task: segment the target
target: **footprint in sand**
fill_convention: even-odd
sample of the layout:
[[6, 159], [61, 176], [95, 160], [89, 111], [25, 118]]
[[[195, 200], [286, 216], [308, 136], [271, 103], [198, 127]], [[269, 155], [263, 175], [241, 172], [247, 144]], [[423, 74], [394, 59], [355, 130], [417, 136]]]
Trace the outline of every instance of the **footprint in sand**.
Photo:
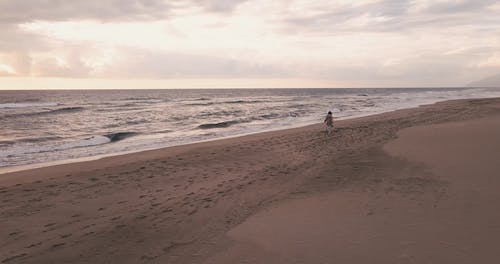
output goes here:
[[48, 227], [56, 225], [56, 223], [50, 223], [48, 224], [47, 224], [43, 227]]
[[10, 236], [14, 236], [20, 233], [21, 232], [16, 232], [18, 231], [14, 232], [13, 232], [8, 235]]
[[88, 236], [96, 233], [92, 231], [93, 232], [88, 232], [83, 235], [84, 236]]
[[26, 253], [22, 253], [22, 254], [17, 255], [6, 258], [4, 260], [3, 259], [1, 263], [6, 263], [11, 261], [14, 260], [27, 256], [27, 254]]
[[66, 234], [60, 235], [60, 238], [64, 238], [62, 239], [67, 238], [73, 235], [70, 233], [68, 234]]
[[24, 247], [27, 248], [31, 248], [36, 247], [42, 245], [42, 242], [38, 242], [40, 243], [29, 244], [31, 245]]
[[187, 212], [188, 215], [192, 215], [197, 212], [198, 208], [196, 207], [189, 209]]
[[145, 215], [141, 215], [139, 216], [138, 216], [134, 219], [141, 220], [147, 218], [147, 216]]
[[52, 249], [58, 248], [65, 245], [65, 243], [57, 243], [59, 244], [55, 244], [51, 246], [51, 250]]
[[81, 228], [82, 230], [87, 229], [91, 227], [97, 225], [95, 224], [90, 224], [92, 225], [88, 225]]

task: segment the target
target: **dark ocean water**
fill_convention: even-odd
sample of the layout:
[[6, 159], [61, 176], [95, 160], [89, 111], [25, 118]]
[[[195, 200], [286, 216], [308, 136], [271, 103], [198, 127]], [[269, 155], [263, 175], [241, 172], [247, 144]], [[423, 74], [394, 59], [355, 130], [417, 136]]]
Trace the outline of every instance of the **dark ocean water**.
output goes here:
[[238, 89], [160, 90], [89, 90], [67, 91], [0, 91], [0, 168], [41, 163], [102, 155], [111, 155], [126, 152], [144, 150], [263, 131], [293, 127], [320, 122], [328, 110], [333, 111], [335, 118], [346, 118], [367, 115], [451, 99], [493, 97], [500, 97], [500, 90], [479, 88], [412, 88], [410, 89]]

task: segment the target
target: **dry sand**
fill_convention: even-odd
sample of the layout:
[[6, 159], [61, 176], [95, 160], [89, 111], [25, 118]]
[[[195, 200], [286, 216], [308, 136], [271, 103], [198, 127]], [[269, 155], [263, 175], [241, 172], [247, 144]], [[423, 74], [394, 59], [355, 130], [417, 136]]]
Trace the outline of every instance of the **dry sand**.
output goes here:
[[336, 131], [332, 137], [324, 137], [321, 125], [317, 125], [119, 156], [97, 160], [0, 175], [0, 263], [499, 263], [496, 249], [500, 243], [500, 177], [500, 99], [452, 101], [368, 117], [338, 122]]

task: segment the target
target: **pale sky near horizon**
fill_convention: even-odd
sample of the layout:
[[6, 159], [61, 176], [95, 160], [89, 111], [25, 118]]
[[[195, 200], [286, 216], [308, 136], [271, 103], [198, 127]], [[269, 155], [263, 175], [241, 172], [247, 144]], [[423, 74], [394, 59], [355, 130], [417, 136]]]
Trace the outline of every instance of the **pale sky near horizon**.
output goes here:
[[330, 1], [308, 0], [83, 0], [62, 1], [52, 0], [26, 0], [22, 1], [0, 0], [0, 89], [97, 88], [152, 88], [305, 87], [415, 87], [460, 86], [500, 73], [500, 2], [492, 0], [348, 0]]

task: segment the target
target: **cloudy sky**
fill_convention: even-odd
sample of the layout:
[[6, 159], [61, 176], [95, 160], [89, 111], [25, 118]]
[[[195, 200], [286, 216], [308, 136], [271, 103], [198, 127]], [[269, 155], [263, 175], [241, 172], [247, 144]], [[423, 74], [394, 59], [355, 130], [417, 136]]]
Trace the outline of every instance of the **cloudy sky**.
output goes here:
[[389, 87], [459, 86], [500, 73], [500, 2], [495, 0], [342, 0], [335, 1], [317, 0], [159, 0], [0, 0], [0, 89], [27, 88], [173, 88], [196, 87]]

